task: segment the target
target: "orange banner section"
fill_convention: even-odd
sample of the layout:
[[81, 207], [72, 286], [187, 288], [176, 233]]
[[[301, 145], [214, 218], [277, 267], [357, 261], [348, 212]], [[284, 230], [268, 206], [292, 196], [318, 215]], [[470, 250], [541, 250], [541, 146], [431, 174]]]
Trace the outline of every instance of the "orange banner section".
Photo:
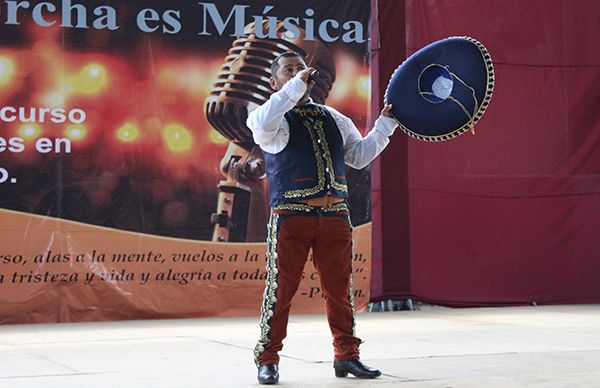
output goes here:
[[[258, 315], [266, 276], [266, 243], [217, 243], [160, 237], [117, 230], [58, 219], [0, 209], [0, 323], [93, 321], [133, 319]], [[371, 224], [366, 224], [354, 229], [354, 292], [357, 311], [364, 310], [369, 300], [371, 256]], [[324, 312], [323, 296], [316, 271], [309, 259], [305, 268], [304, 277], [294, 301], [293, 313]]]

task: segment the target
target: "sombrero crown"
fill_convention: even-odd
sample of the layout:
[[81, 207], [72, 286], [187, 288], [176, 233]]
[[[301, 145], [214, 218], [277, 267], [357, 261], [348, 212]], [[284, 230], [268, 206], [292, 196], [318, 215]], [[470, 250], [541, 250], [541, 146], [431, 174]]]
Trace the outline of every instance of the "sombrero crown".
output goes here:
[[391, 76], [385, 95], [385, 103], [393, 106], [392, 113], [402, 130], [414, 138], [426, 141], [442, 141], [451, 139], [473, 128], [475, 124], [482, 116], [488, 106], [492, 95], [494, 84], [493, 64], [489, 53], [479, 41], [469, 37], [452, 37], [432, 43], [416, 52], [402, 63]]

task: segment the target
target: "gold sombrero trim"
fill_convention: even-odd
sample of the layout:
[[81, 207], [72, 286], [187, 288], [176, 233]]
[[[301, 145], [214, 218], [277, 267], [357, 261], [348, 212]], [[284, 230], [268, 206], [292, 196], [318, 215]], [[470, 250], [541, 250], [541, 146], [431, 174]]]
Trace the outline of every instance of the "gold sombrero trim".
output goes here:
[[[452, 36], [445, 39], [459, 38], [464, 39], [474, 44], [480, 51], [485, 62], [487, 75], [486, 82], [486, 90], [484, 98], [481, 103], [472, 120], [468, 120], [466, 124], [448, 134], [435, 136], [426, 136], [414, 133], [406, 127], [394, 116], [394, 118], [402, 130], [411, 137], [424, 141], [437, 142], [449, 140], [458, 136], [472, 129], [472, 125], [476, 124], [482, 116], [488, 106], [492, 96], [495, 81], [494, 76], [493, 64], [491, 56], [486, 48], [480, 42], [473, 38], [465, 36]], [[384, 95], [384, 105], [387, 104], [385, 97], [389, 88], [389, 82]], [[398, 66], [390, 78], [391, 79], [404, 63], [404, 62], [399, 66]]]

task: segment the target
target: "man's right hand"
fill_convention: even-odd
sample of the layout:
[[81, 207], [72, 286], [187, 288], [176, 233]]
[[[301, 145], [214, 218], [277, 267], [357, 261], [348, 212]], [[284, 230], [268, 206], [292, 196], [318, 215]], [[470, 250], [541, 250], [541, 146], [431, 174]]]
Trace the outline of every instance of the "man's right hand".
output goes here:
[[317, 70], [313, 69], [315, 68], [309, 67], [305, 69], [304, 69], [296, 75], [306, 83], [308, 87], [312, 87], [315, 83], [315, 81], [314, 80], [308, 81], [310, 75], [315, 71]]

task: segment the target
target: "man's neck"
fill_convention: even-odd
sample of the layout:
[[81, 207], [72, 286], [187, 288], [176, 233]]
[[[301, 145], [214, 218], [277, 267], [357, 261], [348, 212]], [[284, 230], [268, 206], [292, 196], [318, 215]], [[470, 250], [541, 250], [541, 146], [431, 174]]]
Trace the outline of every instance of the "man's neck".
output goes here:
[[303, 98], [297, 102], [296, 106], [304, 105], [310, 103], [312, 103], [312, 98], [311, 100], [310, 96], [306, 96], [308, 97]]

